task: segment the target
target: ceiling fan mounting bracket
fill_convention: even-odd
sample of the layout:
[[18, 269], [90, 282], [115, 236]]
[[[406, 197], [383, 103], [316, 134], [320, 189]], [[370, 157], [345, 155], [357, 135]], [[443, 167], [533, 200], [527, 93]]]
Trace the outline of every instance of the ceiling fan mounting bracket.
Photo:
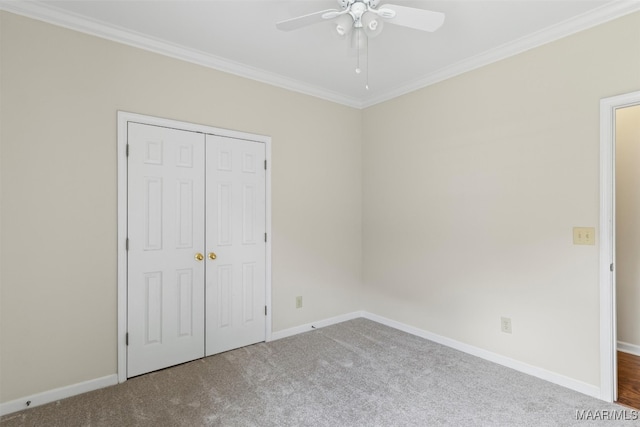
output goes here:
[[366, 5], [364, 1], [357, 0], [352, 4], [349, 12], [352, 16], [354, 21], [354, 28], [362, 28], [362, 19], [361, 21], [362, 16], [368, 9], [368, 5]]
[[373, 8], [377, 7], [380, 1], [381, 0], [337, 0], [340, 5], [342, 9], [347, 9], [347, 8], [355, 3], [363, 3], [367, 6]]

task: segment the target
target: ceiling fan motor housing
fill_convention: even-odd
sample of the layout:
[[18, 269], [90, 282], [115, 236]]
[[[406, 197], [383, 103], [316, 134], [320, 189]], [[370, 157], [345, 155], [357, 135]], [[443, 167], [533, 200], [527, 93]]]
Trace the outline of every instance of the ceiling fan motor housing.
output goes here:
[[362, 26], [361, 18], [363, 14], [367, 11], [367, 6], [363, 3], [365, 2], [357, 1], [351, 6], [350, 13], [353, 16], [354, 20], [354, 27], [357, 28], [361, 28]]
[[355, 3], [362, 3], [367, 6], [373, 8], [377, 7], [380, 1], [381, 0], [337, 0], [340, 6], [343, 10], [348, 8]]

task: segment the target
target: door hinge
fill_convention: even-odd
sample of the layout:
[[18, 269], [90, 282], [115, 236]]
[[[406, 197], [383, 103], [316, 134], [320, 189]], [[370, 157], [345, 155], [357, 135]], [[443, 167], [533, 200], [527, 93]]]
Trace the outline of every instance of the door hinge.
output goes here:
[[613, 272], [614, 270], [614, 265], [612, 262], [610, 265], [610, 271]]
[[126, 147], [126, 155], [128, 158], [129, 154], [129, 144], [127, 144]]
[[127, 332], [125, 336], [125, 343], [128, 347], [129, 343], [129, 333]]
[[267, 167], [267, 160], [264, 160], [264, 168], [266, 171]]
[[265, 316], [267, 316], [267, 308], [266, 304], [264, 308], [265, 310]]
[[267, 233], [265, 233], [264, 236], [264, 241], [267, 242]]
[[126, 247], [126, 251], [130, 250], [129, 249], [129, 240], [127, 236], [125, 244]]

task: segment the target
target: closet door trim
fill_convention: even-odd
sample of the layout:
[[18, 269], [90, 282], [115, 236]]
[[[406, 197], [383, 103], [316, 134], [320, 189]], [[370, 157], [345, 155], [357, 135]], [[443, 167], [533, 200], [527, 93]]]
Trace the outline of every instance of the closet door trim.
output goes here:
[[264, 143], [267, 164], [266, 177], [266, 231], [268, 238], [266, 243], [265, 300], [267, 311], [265, 326], [265, 341], [271, 341], [272, 337], [271, 326], [272, 322], [271, 295], [271, 251], [272, 247], [271, 208], [271, 138], [266, 136], [173, 120], [123, 111], [118, 111], [117, 116], [117, 260], [117, 376], [120, 383], [126, 381], [127, 377], [126, 341], [127, 325], [127, 252], [126, 248], [127, 228], [127, 129], [129, 122], [166, 127], [182, 130]]

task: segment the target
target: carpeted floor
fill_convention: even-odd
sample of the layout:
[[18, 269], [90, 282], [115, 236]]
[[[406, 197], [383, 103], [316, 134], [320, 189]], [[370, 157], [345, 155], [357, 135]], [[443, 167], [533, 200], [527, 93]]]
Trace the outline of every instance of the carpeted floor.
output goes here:
[[[638, 413], [618, 405], [610, 404], [365, 319], [357, 319], [277, 341], [254, 345], [131, 379], [122, 384], [5, 416], [0, 421], [2, 427], [27, 426], [406, 426], [554, 426], [639, 425]], [[606, 419], [616, 417], [628, 420], [612, 422]]]

